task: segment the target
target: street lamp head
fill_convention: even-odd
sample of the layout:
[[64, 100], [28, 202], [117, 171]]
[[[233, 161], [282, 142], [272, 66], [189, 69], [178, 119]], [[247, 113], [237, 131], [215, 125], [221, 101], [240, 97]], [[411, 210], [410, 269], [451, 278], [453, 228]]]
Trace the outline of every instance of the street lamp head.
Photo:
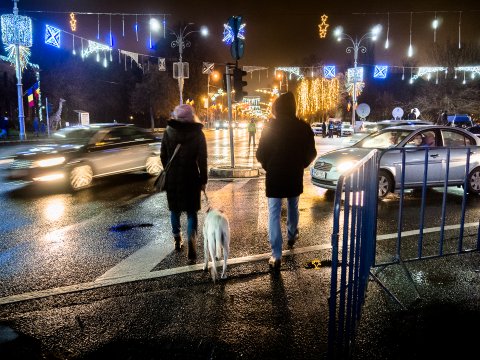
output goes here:
[[374, 42], [378, 37], [382, 29], [382, 27], [381, 25], [377, 25], [373, 27], [371, 31], [372, 39]]
[[341, 39], [341, 37], [343, 33], [343, 28], [341, 26], [337, 26], [339, 27], [336, 27], [333, 33], [334, 35], [337, 39], [339, 42]]
[[437, 29], [439, 25], [439, 21], [438, 19], [434, 19], [432, 22], [432, 27], [433, 29]]
[[156, 32], [160, 30], [161, 26], [160, 22], [156, 19], [155, 18], [151, 18], [149, 21], [149, 24], [150, 30]]
[[201, 35], [206, 37], [207, 36], [209, 35], [209, 31], [207, 27], [206, 26], [202, 26], [200, 29], [200, 31]]

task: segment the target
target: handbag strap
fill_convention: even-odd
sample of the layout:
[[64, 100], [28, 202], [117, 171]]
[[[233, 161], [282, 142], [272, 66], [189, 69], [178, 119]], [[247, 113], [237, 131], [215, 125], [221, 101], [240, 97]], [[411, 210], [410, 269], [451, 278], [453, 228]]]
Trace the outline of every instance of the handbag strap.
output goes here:
[[165, 171], [169, 171], [168, 170], [173, 159], [177, 153], [181, 145], [179, 142], [176, 147], [173, 154], [172, 155], [172, 156], [168, 162], [164, 169]]

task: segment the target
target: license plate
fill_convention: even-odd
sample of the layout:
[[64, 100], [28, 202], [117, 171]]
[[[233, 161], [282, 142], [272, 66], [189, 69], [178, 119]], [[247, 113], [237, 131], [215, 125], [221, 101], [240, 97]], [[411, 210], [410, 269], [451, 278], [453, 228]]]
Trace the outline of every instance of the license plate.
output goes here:
[[313, 169], [313, 176], [320, 179], [326, 179], [327, 177], [327, 172], [315, 169]]

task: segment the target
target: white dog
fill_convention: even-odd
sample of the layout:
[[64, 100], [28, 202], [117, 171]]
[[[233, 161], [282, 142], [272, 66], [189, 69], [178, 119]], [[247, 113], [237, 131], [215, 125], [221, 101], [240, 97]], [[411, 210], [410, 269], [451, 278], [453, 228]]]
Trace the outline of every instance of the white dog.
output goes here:
[[212, 278], [215, 283], [217, 276], [216, 260], [220, 259], [223, 251], [223, 270], [221, 276], [222, 280], [226, 278], [227, 261], [229, 253], [230, 239], [230, 228], [228, 219], [222, 211], [214, 209], [208, 209], [203, 228], [204, 244], [204, 255], [205, 261], [203, 269], [205, 271], [208, 269], [209, 253], [212, 264], [211, 269]]

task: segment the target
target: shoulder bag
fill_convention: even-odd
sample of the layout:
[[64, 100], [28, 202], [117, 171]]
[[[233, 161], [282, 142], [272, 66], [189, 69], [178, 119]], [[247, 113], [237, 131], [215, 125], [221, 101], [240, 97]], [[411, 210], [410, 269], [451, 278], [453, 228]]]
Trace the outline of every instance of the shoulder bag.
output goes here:
[[182, 144], [177, 144], [177, 145], [172, 156], [168, 162], [165, 167], [160, 173], [156, 179], [154, 183], [154, 187], [157, 192], [164, 192], [166, 189], [166, 178], [167, 172], [170, 166], [172, 161], [177, 153], [181, 145]]

